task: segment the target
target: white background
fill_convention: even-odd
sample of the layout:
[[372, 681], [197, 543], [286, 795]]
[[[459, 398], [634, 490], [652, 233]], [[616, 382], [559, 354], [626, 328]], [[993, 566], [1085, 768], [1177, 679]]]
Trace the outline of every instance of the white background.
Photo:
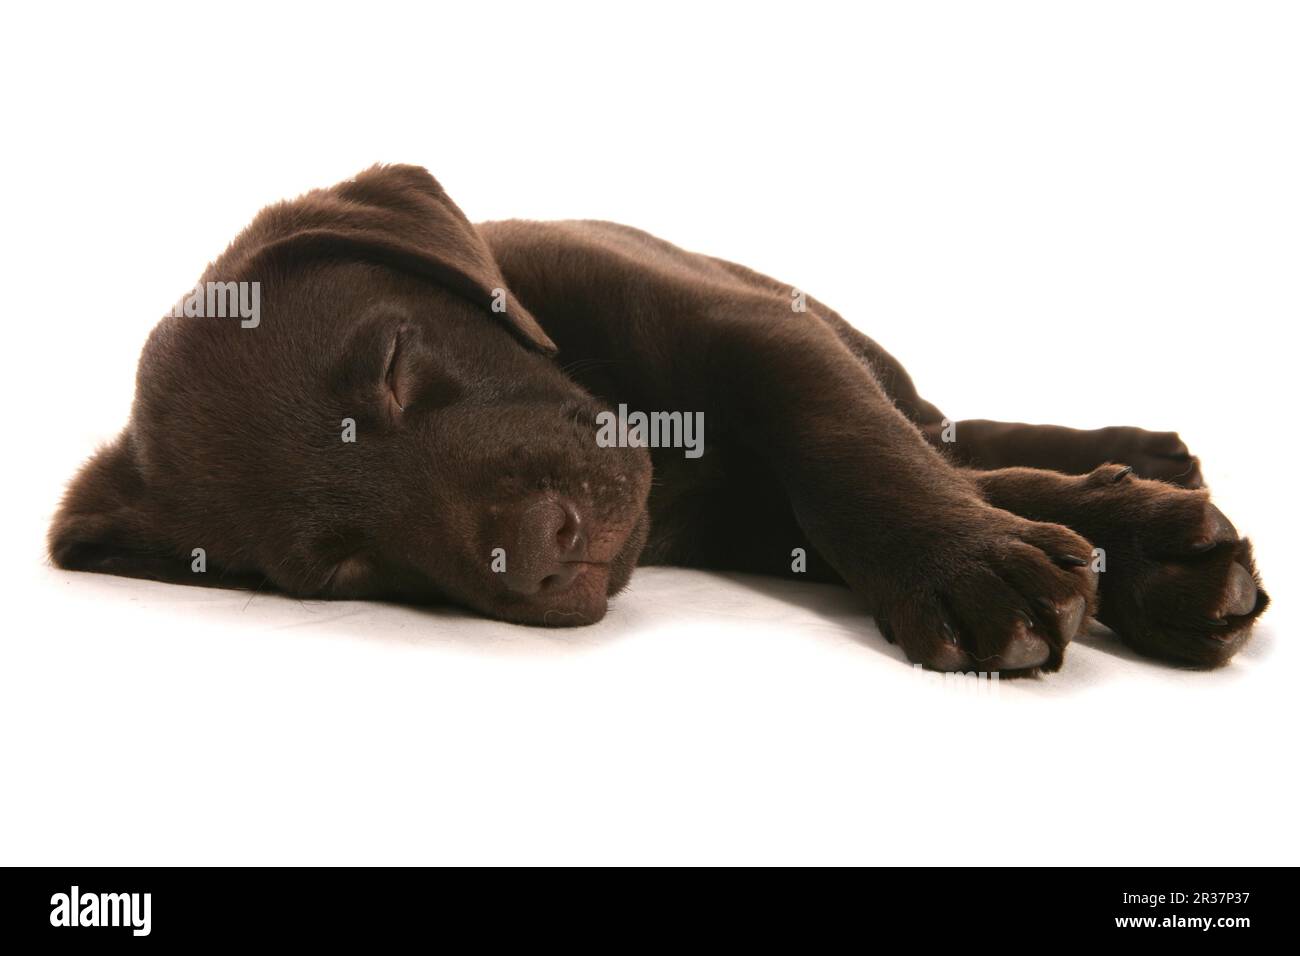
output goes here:
[[[3, 15], [5, 453], [0, 684], [0, 862], [40, 864], [450, 862], [1296, 863], [1293, 371], [1300, 254], [1300, 28], [1288, 4], [1127, 3], [675, 5], [422, 5], [143, 7], [8, 7]], [[1224, 510], [1251, 536], [1275, 604], [1238, 660], [1215, 674], [1178, 671], [1134, 658], [1101, 635], [1074, 646], [1061, 673], [975, 698], [920, 681], [842, 591], [732, 576], [645, 569], [598, 627], [548, 632], [393, 606], [298, 601], [55, 571], [43, 557], [43, 534], [67, 477], [127, 419], [136, 355], [150, 327], [263, 204], [347, 177], [377, 160], [427, 165], [473, 219], [598, 217], [630, 222], [687, 247], [744, 262], [823, 298], [903, 359], [928, 397], [953, 416], [1177, 428], [1194, 448]]]

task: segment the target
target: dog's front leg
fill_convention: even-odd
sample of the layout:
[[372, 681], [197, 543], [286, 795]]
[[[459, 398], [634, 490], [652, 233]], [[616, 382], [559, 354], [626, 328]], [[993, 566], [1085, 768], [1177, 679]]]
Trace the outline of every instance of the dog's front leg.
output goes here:
[[771, 323], [749, 322], [716, 330], [708, 356], [711, 374], [707, 405], [728, 431], [765, 459], [786, 490], [800, 525], [819, 552], [867, 603], [886, 636], [900, 644], [911, 659], [937, 669], [1021, 671], [1059, 668], [1064, 650], [1095, 605], [1096, 579], [1087, 564], [1093, 547], [1064, 526], [1030, 521], [986, 503], [974, 481], [931, 448], [919, 430], [894, 407], [868, 368], [822, 327], [785, 318]]

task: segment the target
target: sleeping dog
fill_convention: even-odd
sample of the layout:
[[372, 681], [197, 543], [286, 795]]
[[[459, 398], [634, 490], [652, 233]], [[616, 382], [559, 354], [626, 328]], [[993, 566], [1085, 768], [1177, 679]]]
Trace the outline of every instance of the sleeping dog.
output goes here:
[[[74, 477], [48, 535], [51, 556], [59, 567], [220, 586], [270, 588], [301, 597], [447, 602], [523, 625], [576, 625], [597, 622], [639, 563], [736, 570], [844, 583], [910, 659], [931, 668], [1025, 674], [1059, 669], [1068, 643], [1095, 617], [1142, 654], [1209, 667], [1230, 659], [1268, 603], [1247, 543], [1204, 491], [1198, 462], [1176, 435], [1122, 426], [1097, 430], [949, 419], [919, 395], [905, 369], [877, 344], [812, 296], [739, 265], [683, 250], [631, 227], [596, 221], [471, 223], [425, 169], [403, 165], [371, 167], [353, 179], [265, 209], [207, 270], [195, 292], [156, 325], [141, 356], [129, 425]], [[684, 422], [701, 428], [695, 455], [673, 436]]]

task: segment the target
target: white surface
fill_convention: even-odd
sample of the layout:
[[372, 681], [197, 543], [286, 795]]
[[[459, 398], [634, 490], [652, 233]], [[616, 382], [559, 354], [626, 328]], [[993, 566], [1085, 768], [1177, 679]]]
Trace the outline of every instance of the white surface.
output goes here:
[[[218, 12], [9, 12], [0, 78], [10, 91], [5, 177], [6, 411], [4, 629], [0, 649], [0, 862], [59, 864], [317, 862], [784, 862], [1296, 863], [1294, 580], [1293, 346], [1300, 287], [1297, 19], [1285, 4], [928, 5], [707, 12], [695, 4], [627, 17], [613, 10], [391, 8], [375, 2], [357, 10], [291, 13], [226, 5]], [[377, 160], [427, 164], [472, 218], [593, 216], [621, 220], [777, 275], [829, 302], [904, 359], [926, 396], [955, 416], [1178, 428], [1199, 455], [1224, 510], [1252, 537], [1275, 606], [1231, 667], [1204, 675], [1136, 660], [1103, 638], [1073, 647], [1061, 674], [973, 696], [920, 681], [840, 590], [669, 570], [643, 569], [600, 626], [547, 632], [404, 607], [315, 603], [52, 571], [42, 560], [42, 536], [63, 484], [82, 458], [126, 421], [135, 357], [150, 326], [263, 203], [341, 179]], [[1010, 357], [992, 371], [980, 344], [992, 329]]]

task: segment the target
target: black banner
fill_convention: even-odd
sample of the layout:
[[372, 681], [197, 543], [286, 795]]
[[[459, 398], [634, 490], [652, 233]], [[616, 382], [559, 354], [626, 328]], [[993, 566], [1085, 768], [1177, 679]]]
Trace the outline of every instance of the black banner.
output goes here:
[[993, 931], [1080, 942], [1097, 940], [1238, 946], [1288, 933], [1292, 918], [1287, 909], [1293, 872], [1273, 869], [914, 869], [806, 874], [619, 874], [601, 876], [594, 893], [585, 874], [481, 874], [419, 869], [56, 869], [5, 869], [0, 917], [6, 937], [41, 944], [81, 941], [88, 944], [233, 943], [253, 941], [394, 942], [468, 931], [496, 941], [501, 933], [532, 933], [534, 945], [616, 933], [638, 946], [661, 936], [667, 942], [706, 938], [828, 943], [849, 933], [863, 944], [887, 939], [964, 940]]

